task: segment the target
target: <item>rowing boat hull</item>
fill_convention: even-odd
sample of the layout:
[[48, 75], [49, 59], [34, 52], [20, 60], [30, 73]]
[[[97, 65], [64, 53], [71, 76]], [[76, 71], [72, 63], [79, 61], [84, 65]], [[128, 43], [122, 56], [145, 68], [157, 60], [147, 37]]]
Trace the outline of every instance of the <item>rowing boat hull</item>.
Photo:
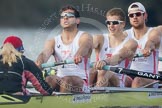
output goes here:
[[[24, 99], [19, 99], [17, 98], [6, 95], [1, 95], [0, 100], [0, 108], [43, 108], [67, 108], [106, 108], [114, 106], [126, 107], [127, 106], [162, 106], [162, 93], [144, 92], [118, 92], [112, 93], [108, 92], [110, 93], [102, 93], [84, 94], [76, 94], [66, 95], [48, 96], [37, 96], [27, 97], [30, 98], [25, 101], [21, 101]], [[8, 98], [3, 98], [6, 97], [7, 97], [8, 96]]]

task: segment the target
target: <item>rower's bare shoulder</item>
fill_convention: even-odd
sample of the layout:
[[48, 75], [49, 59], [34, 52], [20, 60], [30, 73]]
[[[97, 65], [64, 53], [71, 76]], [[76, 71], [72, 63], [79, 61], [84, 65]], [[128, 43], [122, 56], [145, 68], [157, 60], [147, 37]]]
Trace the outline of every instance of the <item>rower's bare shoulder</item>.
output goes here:
[[148, 35], [149, 35], [148, 40], [149, 41], [153, 42], [153, 43], [157, 44], [161, 43], [160, 42], [161, 31], [160, 33], [159, 31], [156, 27], [154, 28], [150, 31]]
[[138, 45], [138, 44], [134, 39], [130, 38], [126, 43], [125, 45], [131, 47], [137, 47]]
[[104, 41], [104, 36], [102, 34], [98, 34], [93, 36], [93, 40], [94, 48], [96, 48], [103, 45]]
[[101, 34], [96, 34], [98, 35], [94, 35], [93, 38], [94, 40], [98, 41], [103, 42], [104, 38], [105, 37]]
[[45, 43], [44, 47], [45, 49], [52, 48], [55, 46], [55, 39], [53, 38], [51, 39], [49, 39], [45, 41]]
[[153, 37], [156, 36], [156, 37], [160, 36], [160, 31], [161, 33], [160, 28], [162, 31], [162, 29], [159, 25], [158, 27], [154, 27], [149, 33], [149, 37]]
[[157, 33], [155, 34], [161, 37], [162, 35], [162, 25], [158, 26], [153, 28], [156, 29], [153, 31]]
[[81, 34], [83, 38], [84, 37], [92, 37], [92, 35], [90, 33], [86, 32], [85, 32]]
[[80, 40], [89, 41], [87, 40], [92, 40], [93, 38], [91, 34], [87, 32], [85, 32], [81, 34], [81, 36]]
[[162, 25], [158, 25], [160, 26], [155, 27], [156, 30], [162, 34]]
[[129, 41], [130, 43], [138, 45], [137, 41], [132, 38], [130, 38]]
[[55, 41], [55, 39], [54, 38], [46, 40], [46, 43], [54, 43]]
[[92, 44], [93, 42], [93, 38], [91, 34], [87, 32], [83, 32], [85, 33], [82, 33], [80, 38], [79, 41], [81, 43], [87, 43]]

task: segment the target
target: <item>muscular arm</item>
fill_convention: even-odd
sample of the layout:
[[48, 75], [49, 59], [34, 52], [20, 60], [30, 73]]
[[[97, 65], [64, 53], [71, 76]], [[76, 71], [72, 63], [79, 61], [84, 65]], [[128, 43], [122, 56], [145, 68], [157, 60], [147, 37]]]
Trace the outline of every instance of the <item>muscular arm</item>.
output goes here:
[[159, 27], [158, 25], [155, 29], [160, 33], [160, 36], [162, 36], [162, 25], [161, 25]]
[[98, 47], [98, 50], [100, 46], [102, 45], [100, 44], [104, 42], [104, 38], [103, 35], [96, 35], [94, 36], [93, 37], [93, 46], [96, 50]]
[[79, 63], [81, 61], [81, 57], [85, 57], [89, 58], [91, 55], [93, 47], [93, 39], [91, 35], [87, 33], [83, 33], [79, 40], [79, 48], [75, 55], [74, 59], [76, 63]]
[[54, 47], [55, 43], [54, 39], [50, 39], [52, 40], [47, 40], [44, 46], [44, 49], [43, 50], [39, 55], [36, 61], [36, 64], [39, 66], [43, 63], [47, 62], [50, 57], [54, 52]]
[[159, 49], [160, 41], [160, 32], [158, 32], [158, 31], [155, 27], [154, 29], [150, 31], [149, 35], [148, 40], [143, 51], [143, 55], [145, 56], [149, 56], [153, 50], [154, 51], [155, 49]]
[[99, 60], [98, 56], [99, 58], [99, 52], [100, 52], [104, 42], [104, 38], [103, 35], [97, 35], [93, 36], [93, 47], [95, 50], [96, 58], [97, 62]]
[[138, 45], [136, 41], [132, 39], [131, 39], [127, 41], [123, 47], [119, 52], [119, 53], [114, 55], [111, 57], [107, 59], [106, 60], [107, 63], [111, 65], [117, 65], [118, 64], [127, 58], [131, 60], [133, 58]]
[[76, 54], [76, 56], [79, 55], [84, 57], [85, 56], [90, 57], [92, 51], [93, 45], [93, 39], [91, 35], [87, 33], [86, 33], [82, 34], [82, 36], [80, 37], [79, 44], [79, 48]]

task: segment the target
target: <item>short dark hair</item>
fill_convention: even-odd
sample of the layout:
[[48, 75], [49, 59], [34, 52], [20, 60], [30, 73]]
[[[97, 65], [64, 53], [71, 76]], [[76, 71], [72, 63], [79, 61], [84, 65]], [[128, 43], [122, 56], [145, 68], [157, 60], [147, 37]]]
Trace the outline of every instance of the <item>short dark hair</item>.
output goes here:
[[71, 5], [67, 5], [63, 7], [60, 9], [60, 14], [64, 11], [69, 10], [69, 9], [74, 11], [74, 14], [77, 19], [78, 17], [79, 19], [80, 15], [79, 11], [75, 8], [73, 8], [75, 7]]
[[108, 16], [114, 16], [112, 15], [119, 16], [120, 20], [122, 21], [126, 21], [126, 16], [124, 11], [120, 8], [114, 8], [110, 9], [106, 14], [106, 18]]

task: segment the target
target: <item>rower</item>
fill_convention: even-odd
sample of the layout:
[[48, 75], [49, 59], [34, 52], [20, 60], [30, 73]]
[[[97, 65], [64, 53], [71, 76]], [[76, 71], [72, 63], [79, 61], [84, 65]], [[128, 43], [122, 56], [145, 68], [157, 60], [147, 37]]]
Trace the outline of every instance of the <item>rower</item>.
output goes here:
[[[80, 23], [80, 15], [77, 9], [76, 9], [72, 6], [68, 5], [61, 8], [60, 13], [60, 24], [62, 28], [62, 33], [57, 36], [55, 36], [51, 39], [46, 41], [44, 49], [39, 55], [36, 61], [37, 66], [41, 66], [42, 63], [46, 63], [51, 56], [54, 56], [56, 62], [60, 62], [65, 60], [68, 59], [72, 59], [76, 62], [72, 64], [66, 64], [62, 66], [58, 66], [57, 69], [57, 73], [58, 74], [47, 77], [46, 81], [52, 86], [57, 86], [57, 90], [61, 92], [84, 92], [89, 92], [88, 88], [89, 84], [89, 67], [90, 58], [92, 51], [92, 44], [93, 40], [91, 35], [88, 33], [84, 31], [79, 31], [78, 27]], [[81, 89], [78, 91], [78, 87], [79, 88]]]
[[[123, 30], [125, 26], [126, 22], [126, 17], [124, 11], [120, 8], [111, 8], [106, 14], [106, 23], [109, 33], [105, 34], [99, 35], [94, 36], [93, 41], [96, 54], [96, 61], [94, 65], [93, 72], [92, 70], [90, 75], [92, 76], [90, 78], [91, 84], [94, 79], [95, 74], [97, 73], [97, 81], [95, 85], [95, 86], [100, 87], [111, 86], [127, 87], [131, 87], [132, 78], [127, 75], [121, 74], [117, 74], [112, 71], [108, 71], [102, 70], [102, 67], [105, 65], [117, 66], [125, 68], [129, 68], [130, 64], [136, 50], [137, 46], [137, 42], [129, 37]], [[94, 71], [98, 70], [97, 71], [97, 72]]]
[[[152, 27], [147, 27], [146, 24], [148, 14], [147, 13], [144, 6], [140, 3], [139, 2], [135, 2], [131, 4], [128, 9], [128, 14], [131, 26], [133, 27], [131, 28], [126, 31], [131, 37], [132, 38], [138, 42], [138, 46], [136, 52], [136, 54], [141, 53], [145, 56], [144, 57], [134, 58], [136, 59], [132, 61], [130, 69], [147, 72], [155, 74], [158, 74], [158, 65], [159, 50], [160, 40], [160, 36], [156, 29], [150, 28]], [[153, 82], [155, 81], [151, 79], [148, 79], [139, 77], [135, 77], [132, 83], [132, 87], [135, 88], [144, 86]]]

